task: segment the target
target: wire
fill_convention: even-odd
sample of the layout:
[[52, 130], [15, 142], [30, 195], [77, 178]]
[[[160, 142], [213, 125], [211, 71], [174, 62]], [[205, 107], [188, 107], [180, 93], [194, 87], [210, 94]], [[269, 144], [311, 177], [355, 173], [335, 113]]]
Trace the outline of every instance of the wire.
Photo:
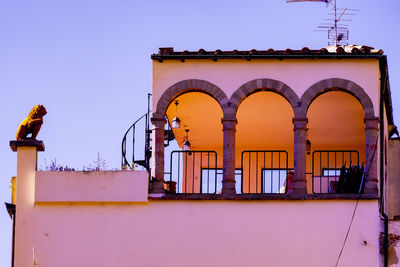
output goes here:
[[335, 267], [337, 267], [342, 254], [344, 248], [348, 238], [351, 228], [355, 215], [361, 196], [362, 191], [364, 191], [360, 189], [363, 187], [365, 177], [368, 176], [377, 148], [378, 139], [379, 135], [378, 134], [376, 141], [374, 150], [367, 172], [364, 172], [364, 176], [361, 182], [360, 187], [360, 188], [356, 204], [354, 208], [351, 220], [343, 243], [339, 254], [336, 262]]

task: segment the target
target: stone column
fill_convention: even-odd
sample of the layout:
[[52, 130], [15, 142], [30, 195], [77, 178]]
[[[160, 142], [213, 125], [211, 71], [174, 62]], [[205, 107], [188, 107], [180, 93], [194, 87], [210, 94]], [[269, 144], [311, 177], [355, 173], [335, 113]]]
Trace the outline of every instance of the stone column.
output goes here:
[[159, 193], [163, 194], [165, 192], [164, 187], [164, 135], [165, 119], [163, 116], [157, 117], [153, 115], [151, 119], [152, 125], [153, 125], [152, 130], [152, 156], [151, 179], [151, 193]]
[[365, 166], [366, 178], [364, 190], [364, 193], [371, 194], [378, 194], [378, 156], [379, 152], [377, 147], [379, 135], [379, 118], [366, 118], [365, 121], [366, 128], [365, 129]]
[[236, 118], [225, 118], [221, 119], [223, 126], [223, 169], [222, 194], [236, 194], [235, 183], [235, 142], [236, 126], [237, 122]]
[[308, 118], [293, 118], [294, 130], [293, 128], [294, 134], [294, 174], [292, 194], [307, 194], [306, 168], [306, 139]]
[[32, 251], [35, 247], [33, 239], [33, 231], [32, 218], [34, 217], [35, 201], [35, 174], [37, 167], [37, 151], [44, 151], [44, 145], [42, 141], [34, 140], [26, 140], [22, 141], [10, 141], [10, 146], [12, 150], [17, 152], [17, 167], [16, 206], [15, 229], [15, 242], [14, 253], [15, 267], [34, 266], [35, 256]]

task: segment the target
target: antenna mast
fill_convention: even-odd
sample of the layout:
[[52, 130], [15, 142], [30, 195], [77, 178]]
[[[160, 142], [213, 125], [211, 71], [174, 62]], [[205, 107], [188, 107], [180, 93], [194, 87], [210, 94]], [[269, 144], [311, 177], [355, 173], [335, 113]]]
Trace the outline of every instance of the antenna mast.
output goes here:
[[[337, 17], [337, 11], [336, 0], [333, 1], [334, 9], [334, 22], [335, 38], [335, 45], [336, 47], [338, 42], [337, 25], [338, 20]], [[342, 14], [343, 15], [346, 9], [345, 8]]]
[[[352, 20], [347, 20], [341, 18], [345, 15], [356, 15], [354, 14], [349, 14], [345, 12], [349, 10], [355, 11], [359, 11], [355, 9], [350, 9], [344, 8], [338, 17], [338, 11], [337, 4], [336, 0], [288, 0], [285, 2], [289, 3], [300, 2], [323, 2], [327, 4], [328, 6], [331, 2], [333, 6], [334, 14], [333, 12], [334, 18], [333, 25], [331, 24], [319, 26], [318, 28], [322, 29], [326, 29], [324, 30], [318, 30], [320, 31], [324, 31], [328, 30], [328, 39], [334, 41], [333, 43], [336, 46], [345, 44], [341, 41], [347, 41], [348, 39], [348, 35], [349, 35], [347, 27], [345, 27], [349, 25], [340, 24], [338, 23], [342, 20], [343, 21], [350, 21]], [[328, 45], [329, 45], [333, 44], [330, 42], [328, 41]], [[334, 34], [332, 37], [331, 34], [332, 30]], [[323, 23], [326, 24], [328, 23]]]

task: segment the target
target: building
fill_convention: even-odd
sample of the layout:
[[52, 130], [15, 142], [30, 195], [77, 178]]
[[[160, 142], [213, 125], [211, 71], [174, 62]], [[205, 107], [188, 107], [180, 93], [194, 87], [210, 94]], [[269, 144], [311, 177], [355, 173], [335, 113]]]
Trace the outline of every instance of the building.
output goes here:
[[[128, 170], [117, 172], [52, 172], [36, 171], [37, 151], [45, 149], [42, 141], [11, 141], [11, 148], [18, 153], [15, 234], [15, 266], [317, 266], [387, 266], [396, 262], [399, 206], [395, 197], [398, 191], [399, 139], [392, 138], [395, 128], [393, 121], [387, 62], [383, 51], [364, 46], [333, 46], [321, 49], [246, 51], [175, 51], [171, 48], [160, 48], [159, 53], [152, 55], [153, 69], [152, 113], [147, 113], [146, 120], [151, 122], [152, 137], [146, 139], [144, 160], [133, 160], [133, 164], [144, 165], [148, 171]], [[175, 138], [180, 149], [167, 154], [165, 146]], [[124, 140], [123, 170], [128, 165]]]

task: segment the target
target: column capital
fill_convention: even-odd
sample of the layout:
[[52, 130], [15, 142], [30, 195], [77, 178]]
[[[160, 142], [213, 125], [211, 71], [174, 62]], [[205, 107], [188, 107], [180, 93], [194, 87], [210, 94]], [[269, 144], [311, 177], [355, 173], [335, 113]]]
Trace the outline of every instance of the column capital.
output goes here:
[[235, 118], [222, 118], [221, 121], [223, 125], [223, 131], [228, 130], [234, 130], [232, 131], [236, 130], [237, 119]]
[[36, 147], [37, 151], [45, 151], [45, 147], [43, 141], [39, 140], [11, 140], [10, 142], [10, 146], [12, 150], [12, 151], [16, 152], [18, 147]]
[[294, 117], [292, 120], [292, 121], [294, 125], [294, 131], [299, 130], [307, 130], [308, 118], [298, 118]]
[[156, 115], [154, 113], [152, 118], [151, 116], [151, 122], [155, 127], [160, 128], [164, 128], [166, 121], [165, 117], [154, 116]]
[[371, 116], [372, 117], [366, 117], [365, 116], [364, 121], [375, 121], [379, 122], [380, 120], [380, 118], [379, 117], [375, 117]]
[[308, 118], [306, 117], [293, 117], [292, 119], [293, 123], [299, 121], [299, 122], [302, 121], [306, 121], [304, 122], [308, 123]]
[[368, 117], [364, 118], [365, 126], [367, 127], [364, 129], [369, 130], [379, 130], [379, 123], [380, 121], [378, 117], [371, 117], [367, 118]]
[[237, 124], [237, 120], [236, 117], [223, 117], [221, 120], [222, 123], [227, 122], [229, 122]]

